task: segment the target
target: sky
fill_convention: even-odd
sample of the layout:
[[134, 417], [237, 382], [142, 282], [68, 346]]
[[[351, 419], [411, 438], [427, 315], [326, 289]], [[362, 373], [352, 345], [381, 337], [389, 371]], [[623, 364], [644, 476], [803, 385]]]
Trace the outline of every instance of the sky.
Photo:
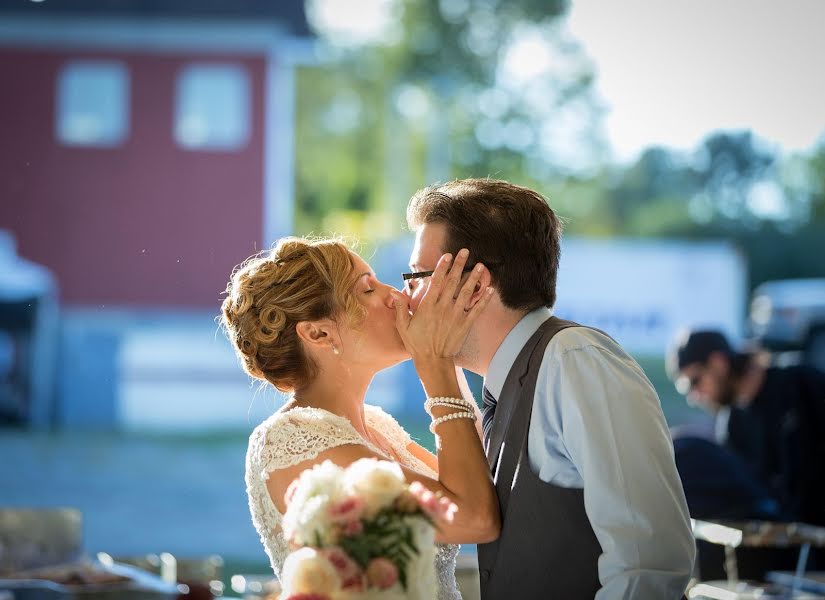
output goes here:
[[632, 160], [645, 146], [658, 144], [686, 150], [695, 147], [711, 130], [748, 128], [786, 152], [809, 150], [825, 132], [825, 0], [625, 0], [618, 2], [595, 0], [572, 0], [567, 27], [597, 66], [596, 90], [607, 109], [604, 128], [617, 160]]

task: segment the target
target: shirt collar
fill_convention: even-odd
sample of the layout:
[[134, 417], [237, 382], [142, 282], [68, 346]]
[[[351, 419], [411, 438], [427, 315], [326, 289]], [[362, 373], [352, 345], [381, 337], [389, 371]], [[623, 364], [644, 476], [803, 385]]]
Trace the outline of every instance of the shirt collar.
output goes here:
[[530, 338], [546, 320], [552, 316], [552, 312], [547, 307], [541, 307], [526, 314], [511, 330], [504, 339], [490, 362], [484, 382], [484, 386], [495, 398], [499, 397], [508, 374], [513, 364], [521, 350]]

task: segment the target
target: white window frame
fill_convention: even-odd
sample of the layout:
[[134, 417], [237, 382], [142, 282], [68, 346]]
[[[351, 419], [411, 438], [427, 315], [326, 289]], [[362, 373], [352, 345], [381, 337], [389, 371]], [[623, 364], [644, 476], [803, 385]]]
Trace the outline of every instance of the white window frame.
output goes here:
[[58, 73], [55, 108], [55, 136], [59, 143], [67, 146], [111, 148], [122, 145], [129, 138], [131, 115], [131, 85], [129, 69], [124, 62], [115, 60], [71, 60], [64, 64]]
[[[219, 63], [193, 62], [181, 69], [176, 78], [173, 137], [179, 146], [189, 151], [224, 152], [233, 152], [242, 150], [248, 145], [251, 135], [253, 114], [251, 77], [246, 67], [240, 63]], [[222, 93], [224, 104], [220, 106], [214, 103]], [[229, 86], [220, 90], [220, 85]], [[219, 86], [210, 91], [210, 86]]]

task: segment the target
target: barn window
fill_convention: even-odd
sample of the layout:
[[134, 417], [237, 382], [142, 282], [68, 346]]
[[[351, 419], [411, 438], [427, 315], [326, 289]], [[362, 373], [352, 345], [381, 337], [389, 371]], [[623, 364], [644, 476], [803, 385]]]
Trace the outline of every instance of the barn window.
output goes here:
[[234, 65], [199, 64], [186, 67], [179, 74], [177, 82], [175, 114], [175, 139], [180, 146], [192, 150], [215, 150], [230, 151], [242, 149], [248, 141], [250, 130], [250, 88], [249, 75], [243, 67]]
[[56, 137], [63, 144], [74, 146], [112, 147], [123, 143], [129, 134], [130, 107], [129, 98], [129, 73], [124, 64], [116, 61], [70, 61], [59, 71], [57, 83], [56, 122]]

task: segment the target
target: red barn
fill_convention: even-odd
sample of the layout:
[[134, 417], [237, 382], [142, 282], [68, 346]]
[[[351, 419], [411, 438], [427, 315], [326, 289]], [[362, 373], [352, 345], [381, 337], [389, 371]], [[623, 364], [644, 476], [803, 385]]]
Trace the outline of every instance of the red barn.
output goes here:
[[161, 2], [86, 0], [32, 2], [28, 0], [0, 1], [0, 128], [0, 228], [10, 229], [17, 239], [20, 255], [51, 268], [57, 276], [62, 302], [69, 305], [122, 305], [140, 307], [214, 307], [231, 268], [238, 260], [291, 230], [293, 98], [293, 61], [306, 48], [307, 31], [302, 2], [165, 0]]
[[[70, 0], [0, 0], [0, 228], [16, 237], [18, 255], [52, 270], [59, 290], [61, 327], [32, 335], [35, 342], [15, 360], [35, 383], [28, 392], [27, 406], [1, 406], [8, 413], [26, 414], [32, 424], [103, 425], [141, 423], [153, 409], [150, 400], [169, 407], [170, 401], [151, 391], [171, 381], [193, 393], [173, 396], [182, 415], [202, 399], [205, 385], [231, 398], [241, 375], [225, 346], [205, 356], [194, 356], [191, 342], [171, 346], [184, 322], [194, 323], [211, 340], [222, 292], [234, 264], [292, 230], [293, 181], [294, 69], [299, 62], [311, 61], [313, 42], [309, 34], [302, 0]], [[201, 409], [205, 421], [226, 422], [217, 393], [212, 411]]]

